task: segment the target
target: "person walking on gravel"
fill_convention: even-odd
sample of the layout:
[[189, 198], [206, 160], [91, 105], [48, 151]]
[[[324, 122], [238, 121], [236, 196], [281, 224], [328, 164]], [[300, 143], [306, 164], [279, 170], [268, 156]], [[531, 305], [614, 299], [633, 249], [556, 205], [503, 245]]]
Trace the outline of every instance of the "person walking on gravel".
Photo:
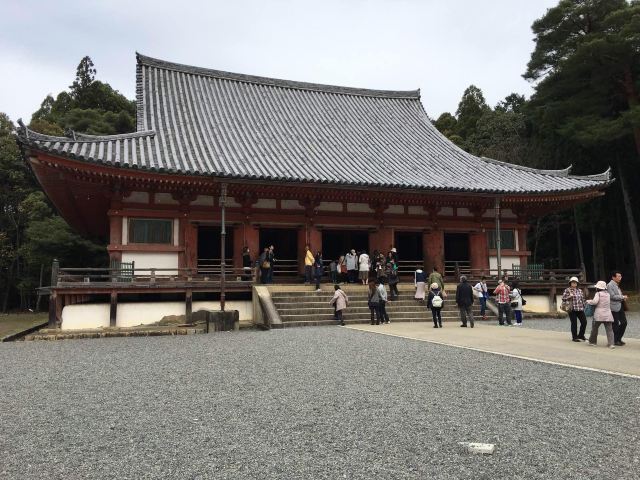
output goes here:
[[374, 325], [374, 320], [376, 325], [380, 325], [379, 305], [380, 299], [378, 291], [375, 283], [372, 279], [368, 285], [368, 306], [370, 310], [370, 317], [371, 325]]
[[339, 285], [335, 285], [335, 290], [334, 295], [330, 301], [330, 305], [335, 305], [336, 315], [336, 319], [342, 327], [345, 323], [343, 317], [343, 311], [347, 308], [348, 304], [348, 298], [345, 292], [341, 289]]
[[[501, 326], [505, 324], [505, 320], [507, 325], [512, 325], [511, 319], [510, 290], [509, 286], [503, 281], [505, 280], [500, 280], [496, 288], [493, 293], [496, 295], [496, 300], [498, 307], [498, 321]], [[505, 317], [503, 320], [503, 316]]]
[[610, 296], [610, 306], [614, 320], [613, 326], [615, 345], [624, 347], [625, 343], [622, 339], [626, 330], [627, 325], [627, 321], [623, 303], [627, 300], [627, 296], [623, 294], [619, 286], [622, 279], [622, 273], [616, 270], [612, 272], [610, 281], [607, 285], [607, 290]]
[[431, 309], [434, 326], [434, 328], [442, 328], [442, 321], [441, 312], [443, 305], [444, 301], [442, 293], [437, 283], [432, 283], [430, 289], [427, 302], [427, 308]]
[[463, 275], [460, 278], [460, 282], [456, 289], [456, 303], [458, 306], [460, 314], [461, 326], [466, 328], [469, 321], [470, 327], [474, 329], [474, 319], [472, 311], [472, 306], [474, 302], [474, 296], [472, 287], [467, 281], [467, 277]]
[[522, 293], [518, 282], [514, 280], [511, 290], [510, 294], [511, 302], [511, 307], [513, 311], [515, 318], [515, 326], [522, 326], [522, 316], [523, 302]]
[[[587, 323], [586, 317], [584, 312], [585, 300], [582, 290], [578, 286], [579, 280], [575, 276], [570, 278], [569, 283], [569, 287], [564, 290], [562, 297], [563, 304], [568, 306], [568, 312], [571, 324], [572, 341], [577, 342], [586, 341], [585, 334]], [[579, 332], [577, 325], [578, 319], [580, 322], [580, 327]]]
[[610, 306], [610, 296], [607, 285], [604, 281], [598, 281], [595, 286], [597, 291], [593, 299], [585, 301], [587, 304], [595, 306], [591, 333], [588, 341], [590, 346], [596, 346], [598, 333], [600, 325], [604, 325], [607, 337], [608, 347], [613, 350], [615, 342], [613, 328], [614, 319]]
[[488, 291], [488, 287], [486, 283], [486, 277], [482, 275], [481, 281], [479, 282], [473, 287], [479, 299], [480, 307], [480, 315], [482, 316], [482, 320], [486, 320], [486, 302], [489, 296]]
[[388, 314], [386, 310], [387, 297], [387, 293], [384, 284], [380, 280], [376, 280], [376, 287], [379, 297], [379, 305], [378, 312], [381, 323], [389, 324], [390, 322]]

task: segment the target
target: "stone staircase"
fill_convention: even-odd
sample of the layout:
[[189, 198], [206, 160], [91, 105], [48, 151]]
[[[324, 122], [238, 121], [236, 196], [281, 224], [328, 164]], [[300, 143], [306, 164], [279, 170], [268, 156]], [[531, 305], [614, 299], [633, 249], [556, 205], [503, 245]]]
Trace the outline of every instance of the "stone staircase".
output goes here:
[[[328, 304], [333, 295], [333, 289], [323, 288], [323, 292], [307, 291], [271, 291], [271, 298], [283, 324], [274, 327], [284, 328], [302, 326], [336, 325], [333, 315], [333, 307]], [[415, 301], [413, 290], [401, 290], [398, 300], [387, 302], [386, 308], [391, 322], [432, 322], [431, 311], [426, 308], [426, 302]], [[367, 288], [363, 286], [348, 285], [343, 288], [349, 299], [349, 304], [343, 316], [345, 324], [362, 324], [370, 322], [370, 313], [367, 300]], [[442, 315], [443, 322], [459, 322], [459, 313], [451, 294], [444, 304]], [[473, 310], [474, 316], [478, 321], [480, 317], [479, 305], [475, 304]]]

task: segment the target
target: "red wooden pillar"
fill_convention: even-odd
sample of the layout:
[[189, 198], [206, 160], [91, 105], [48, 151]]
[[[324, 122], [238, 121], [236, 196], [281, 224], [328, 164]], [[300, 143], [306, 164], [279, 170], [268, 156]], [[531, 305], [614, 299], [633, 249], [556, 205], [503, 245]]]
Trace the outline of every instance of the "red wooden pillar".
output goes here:
[[233, 269], [229, 270], [233, 273], [233, 278], [238, 275], [240, 275], [242, 268], [242, 252], [245, 245], [244, 232], [244, 225], [238, 225], [233, 227]]
[[476, 270], [482, 270], [481, 275], [488, 275], [489, 265], [489, 255], [487, 235], [485, 232], [473, 232], [469, 234], [469, 243], [470, 255], [471, 269]]
[[122, 248], [122, 227], [123, 217], [119, 215], [112, 214], [109, 218], [110, 225], [109, 238], [109, 256], [111, 260], [121, 261], [122, 255], [121, 246]]
[[243, 246], [247, 246], [250, 251], [250, 255], [251, 259], [255, 261], [259, 256], [262, 252], [261, 246], [259, 244], [259, 229], [252, 225], [248, 223], [244, 223], [242, 228], [243, 238]]
[[391, 227], [380, 227], [373, 236], [375, 240], [372, 242], [370, 239], [370, 247], [373, 247], [371, 251], [377, 249], [382, 253], [386, 255], [390, 250], [393, 246], [394, 242], [394, 229]]
[[[518, 251], [527, 251], [527, 236], [528, 226], [524, 225], [517, 228], [516, 233], [518, 236]], [[520, 258], [520, 267], [526, 267], [528, 262], [528, 256], [522, 255]]]
[[198, 231], [198, 226], [185, 219], [181, 219], [180, 222], [184, 222], [183, 233], [184, 231], [184, 268], [197, 269], [197, 257], [198, 253], [197, 249]]
[[444, 232], [441, 230], [434, 230], [423, 234], [423, 245], [426, 271], [430, 272], [435, 265], [439, 270], [442, 274], [444, 271]]
[[[318, 251], [322, 252], [322, 233], [319, 229], [312, 225], [308, 228], [309, 238], [309, 242], [311, 250], [314, 254]], [[304, 244], [301, 249], [304, 251]]]

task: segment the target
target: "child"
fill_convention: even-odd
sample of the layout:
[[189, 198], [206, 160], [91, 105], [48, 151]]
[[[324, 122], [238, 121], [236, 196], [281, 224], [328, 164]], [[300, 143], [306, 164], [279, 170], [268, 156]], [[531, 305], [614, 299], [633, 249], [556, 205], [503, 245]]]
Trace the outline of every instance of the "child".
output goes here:
[[427, 303], [427, 308], [431, 309], [433, 318], [434, 328], [442, 327], [441, 308], [442, 310], [444, 299], [438, 283], [431, 283], [431, 288], [429, 292]]

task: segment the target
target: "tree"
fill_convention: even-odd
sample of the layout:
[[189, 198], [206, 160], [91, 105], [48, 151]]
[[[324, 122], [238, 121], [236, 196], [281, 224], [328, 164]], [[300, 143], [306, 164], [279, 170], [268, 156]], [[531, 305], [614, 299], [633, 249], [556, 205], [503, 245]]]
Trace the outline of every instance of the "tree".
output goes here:
[[[106, 135], [124, 133], [135, 131], [136, 125], [135, 119], [136, 111], [135, 102], [129, 100], [109, 85], [95, 79], [97, 71], [90, 57], [83, 58], [77, 68], [76, 78], [70, 87], [70, 92], [60, 92], [55, 99], [50, 94], [45, 98], [40, 107], [33, 115], [29, 126], [34, 130], [43, 133], [59, 135], [68, 130], [72, 130], [95, 135]], [[57, 129], [52, 125], [57, 125]]]
[[[640, 114], [638, 88], [640, 69], [640, 2], [620, 0], [563, 0], [533, 24], [536, 45], [524, 77], [537, 82], [534, 95], [527, 106], [533, 135], [544, 150], [567, 152], [566, 158], [572, 159], [577, 171], [592, 171], [602, 167], [602, 159], [608, 159], [609, 165], [618, 166], [617, 174], [629, 184], [629, 176], [636, 175], [636, 169], [629, 169], [630, 163], [637, 164], [640, 153]], [[637, 283], [640, 279], [640, 243], [635, 226], [632, 192], [619, 190], [622, 182], [617, 182], [618, 196], [611, 196], [599, 206], [614, 212], [615, 218], [607, 218], [605, 222], [613, 222], [609, 231], [619, 231], [619, 226], [625, 225], [635, 264], [634, 272]], [[616, 253], [626, 250], [624, 243], [625, 235], [616, 235], [614, 239], [595, 235], [594, 244], [613, 243]], [[620, 204], [624, 209], [625, 215], [620, 218]], [[614, 207], [611, 203], [614, 199], [619, 203]]]
[[445, 112], [440, 115], [437, 120], [433, 122], [435, 127], [444, 135], [450, 140], [457, 145], [463, 147], [464, 143], [463, 139], [457, 134], [458, 123], [456, 118], [448, 112]]
[[486, 102], [483, 93], [478, 87], [471, 85], [465, 91], [459, 104], [456, 112], [457, 124], [457, 132], [459, 136], [466, 141], [475, 131], [478, 120], [487, 112], [491, 110]]

